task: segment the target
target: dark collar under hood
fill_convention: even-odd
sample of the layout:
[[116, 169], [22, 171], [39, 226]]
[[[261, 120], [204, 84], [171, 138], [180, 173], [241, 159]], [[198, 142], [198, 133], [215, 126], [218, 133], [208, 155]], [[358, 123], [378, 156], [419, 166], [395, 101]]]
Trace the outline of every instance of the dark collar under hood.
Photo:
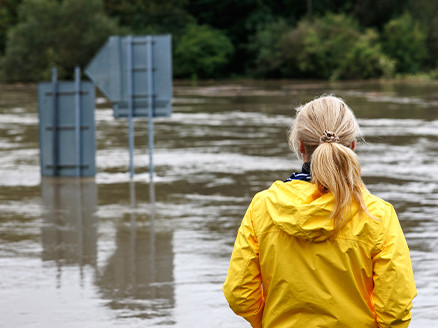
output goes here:
[[310, 162], [304, 162], [302, 166], [302, 171], [293, 173], [289, 178], [284, 181], [284, 182], [288, 182], [294, 180], [300, 180], [304, 181], [311, 182]]

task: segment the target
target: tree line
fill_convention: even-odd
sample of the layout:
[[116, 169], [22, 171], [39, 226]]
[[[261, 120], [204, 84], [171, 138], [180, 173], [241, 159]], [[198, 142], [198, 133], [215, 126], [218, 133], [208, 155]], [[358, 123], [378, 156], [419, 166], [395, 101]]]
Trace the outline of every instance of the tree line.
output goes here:
[[0, 79], [4, 81], [37, 81], [50, 79], [50, 67], [57, 66], [60, 78], [71, 78], [74, 66], [79, 65], [84, 68], [110, 35], [172, 34], [173, 48], [174, 77], [196, 79], [241, 77], [274, 78], [357, 79], [392, 77], [402, 74], [416, 74], [425, 72], [434, 77], [438, 77], [438, 2], [426, 0], [257, 0], [13, 0], [0, 0]]

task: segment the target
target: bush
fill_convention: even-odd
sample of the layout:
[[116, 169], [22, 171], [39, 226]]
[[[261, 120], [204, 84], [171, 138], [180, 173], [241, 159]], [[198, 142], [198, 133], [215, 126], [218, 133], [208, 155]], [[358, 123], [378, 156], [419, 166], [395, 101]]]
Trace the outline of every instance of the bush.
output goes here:
[[331, 77], [345, 59], [348, 50], [352, 49], [360, 36], [359, 27], [357, 23], [350, 17], [343, 15], [328, 14], [323, 17], [316, 19], [311, 22], [307, 20], [300, 21], [296, 28], [292, 30], [281, 39], [281, 45], [285, 66], [284, 71], [287, 75], [292, 74], [296, 74], [300, 77], [322, 78], [327, 79]]
[[301, 21], [300, 21], [297, 27], [288, 31], [289, 32], [283, 34], [279, 40], [279, 45], [282, 62], [281, 72], [283, 77], [310, 77], [309, 75], [308, 63], [310, 62], [307, 57], [308, 54], [301, 51], [304, 45], [304, 41], [312, 26], [310, 22], [306, 19]]
[[295, 78], [349, 79], [374, 78], [384, 76], [391, 76], [394, 71], [394, 61], [384, 54], [379, 43], [379, 37], [377, 31], [369, 29], [362, 33], [357, 22], [348, 16], [342, 15], [328, 14], [321, 18], [317, 18], [313, 21], [305, 20], [300, 21], [297, 27], [284, 34], [279, 40], [280, 56], [282, 77]]
[[362, 78], [364, 79], [380, 77], [389, 77], [393, 75], [395, 66], [395, 61], [391, 59], [382, 52], [380, 44], [378, 43], [379, 35], [375, 30], [369, 29], [361, 35], [352, 48], [348, 50], [345, 57], [331, 77], [333, 79], [357, 79]]
[[396, 71], [402, 73], [415, 73], [419, 71], [422, 66], [423, 61], [427, 55], [426, 44], [427, 32], [422, 28], [418, 22], [414, 20], [410, 14], [408, 12], [402, 16], [389, 21], [384, 27], [382, 38], [383, 42], [383, 51], [392, 58], [396, 60]]
[[353, 46], [360, 34], [358, 24], [350, 17], [342, 15], [329, 14], [311, 21], [304, 19], [299, 22], [296, 28], [290, 28], [283, 20], [266, 26], [259, 30], [252, 41], [251, 48], [257, 51], [254, 72], [258, 75], [270, 77], [285, 77], [294, 78], [298, 77], [313, 78], [330, 78], [333, 73], [339, 66], [345, 56], [346, 51]]
[[221, 31], [214, 29], [206, 25], [200, 25], [190, 24], [176, 46], [174, 54], [174, 74], [178, 77], [190, 77], [194, 79], [201, 78], [217, 77], [222, 75], [221, 71], [228, 63], [230, 57], [234, 50], [232, 43]]
[[50, 78], [51, 67], [57, 66], [59, 78], [71, 78], [75, 65], [85, 66], [109, 36], [119, 32], [116, 22], [103, 14], [102, 0], [65, 0], [61, 2], [54, 0], [25, 0], [22, 4], [19, 11], [19, 24], [9, 31], [6, 52], [1, 62], [2, 78], [8, 81], [33, 81], [46, 80]]
[[254, 54], [255, 60], [250, 66], [250, 74], [259, 77], [281, 77], [283, 74], [284, 64], [284, 60], [281, 47], [281, 38], [291, 29], [284, 19], [279, 19], [278, 21], [259, 27], [257, 31], [250, 41], [248, 47], [250, 53]]

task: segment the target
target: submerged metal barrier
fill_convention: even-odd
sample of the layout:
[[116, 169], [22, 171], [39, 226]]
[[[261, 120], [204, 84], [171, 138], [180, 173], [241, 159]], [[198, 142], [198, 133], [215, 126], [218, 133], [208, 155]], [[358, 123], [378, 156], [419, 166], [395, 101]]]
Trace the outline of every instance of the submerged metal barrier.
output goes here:
[[95, 101], [95, 92], [94, 85], [90, 82], [80, 80], [80, 69], [78, 66], [75, 70], [75, 81], [58, 81], [56, 68], [52, 68], [52, 81], [39, 83], [38, 88], [39, 128], [41, 176], [63, 176], [86, 177], [95, 176], [96, 171], [95, 156], [96, 151], [95, 132], [95, 115], [94, 111]]
[[114, 118], [128, 117], [130, 179], [134, 177], [134, 125], [133, 118], [146, 117], [148, 121], [149, 174], [152, 181], [154, 169], [153, 161], [154, 143], [154, 130], [153, 117], [170, 117], [172, 109], [171, 105], [172, 91], [172, 70], [171, 35], [150, 35], [146, 36], [129, 36], [125, 37], [111, 36], [106, 43], [96, 55], [87, 67], [85, 73], [113, 104]]

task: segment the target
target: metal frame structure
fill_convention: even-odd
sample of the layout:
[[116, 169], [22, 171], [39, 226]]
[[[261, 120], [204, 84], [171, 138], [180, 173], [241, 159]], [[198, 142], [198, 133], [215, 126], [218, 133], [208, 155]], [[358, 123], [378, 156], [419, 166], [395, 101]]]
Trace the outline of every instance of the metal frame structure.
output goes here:
[[[46, 176], [73, 176], [78, 177], [95, 175], [95, 132], [94, 109], [95, 97], [93, 84], [89, 82], [82, 82], [80, 78], [80, 67], [75, 68], [75, 82], [58, 81], [56, 68], [52, 68], [52, 78], [50, 83], [38, 83], [38, 98], [40, 125], [40, 145], [41, 175]], [[84, 140], [83, 134], [86, 134], [86, 140]], [[86, 112], [85, 119], [82, 113]]]
[[135, 174], [134, 161], [134, 117], [148, 117], [149, 176], [152, 181], [154, 170], [153, 156], [154, 150], [154, 117], [167, 117], [171, 115], [172, 80], [171, 45], [171, 35], [150, 35], [145, 36], [110, 37], [107, 42], [86, 68], [85, 73], [108, 98], [113, 103], [114, 117], [128, 117], [129, 161], [129, 175], [132, 180]]

